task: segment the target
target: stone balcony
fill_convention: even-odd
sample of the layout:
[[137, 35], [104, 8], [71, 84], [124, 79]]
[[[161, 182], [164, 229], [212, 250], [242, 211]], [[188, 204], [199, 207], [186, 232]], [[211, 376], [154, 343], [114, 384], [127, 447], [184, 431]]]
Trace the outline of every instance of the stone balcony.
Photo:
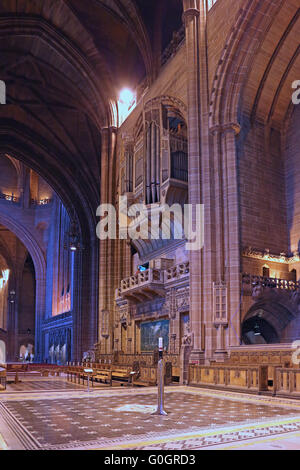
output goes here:
[[137, 303], [153, 299], [155, 297], [160, 296], [164, 294], [164, 280], [163, 271], [156, 269], [150, 269], [139, 273], [121, 281], [121, 286], [118, 290], [117, 296], [125, 298], [126, 300], [130, 300]]
[[262, 288], [272, 288], [285, 291], [292, 291], [300, 290], [300, 283], [297, 281], [275, 278], [271, 278], [262, 276], [247, 274], [243, 274], [242, 279], [242, 283], [247, 286], [251, 290], [255, 289], [258, 286]]
[[0, 192], [0, 200], [12, 203], [19, 203], [20, 201], [20, 199], [12, 194], [12, 195], [5, 194]]
[[178, 280], [184, 278], [189, 275], [190, 270], [189, 267], [189, 261], [182, 263], [170, 268], [165, 271], [165, 283], [167, 283]]
[[156, 297], [164, 296], [166, 292], [166, 288], [174, 282], [182, 280], [189, 277], [189, 263], [185, 262], [165, 270], [159, 269], [149, 269], [143, 272], [140, 272], [121, 281], [121, 285], [119, 289], [117, 289], [116, 295], [116, 299], [122, 299], [138, 303], [154, 299]]

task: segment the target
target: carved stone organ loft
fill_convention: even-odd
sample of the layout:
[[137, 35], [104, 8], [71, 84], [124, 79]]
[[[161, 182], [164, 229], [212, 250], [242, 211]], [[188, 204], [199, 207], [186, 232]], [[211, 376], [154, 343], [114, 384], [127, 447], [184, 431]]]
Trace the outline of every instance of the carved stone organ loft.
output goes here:
[[[88, 2], [81, 0], [20, 2], [4, 1], [0, 4], [0, 81], [5, 83], [6, 105], [0, 105], [0, 362], [15, 362], [29, 355], [34, 362], [52, 364], [81, 363], [84, 357], [98, 363], [131, 365], [151, 362], [157, 351], [159, 337], [163, 337], [166, 359], [171, 366], [170, 377], [175, 381], [199, 383], [199, 367], [208, 367], [208, 378], [212, 367], [252, 360], [251, 352], [288, 364], [277, 351], [292, 351], [292, 343], [300, 338], [300, 197], [299, 132], [300, 106], [292, 102], [293, 83], [300, 79], [299, 38], [299, 6], [297, 1], [189, 0], [128, 0]], [[189, 250], [184, 217], [179, 221], [174, 211], [184, 212], [187, 205], [203, 209], [203, 245]], [[114, 237], [99, 237], [98, 225], [108, 214], [99, 217], [98, 205], [112, 205], [116, 210], [116, 232]], [[142, 220], [134, 225], [134, 215], [141, 206], [157, 223], [155, 235], [148, 224], [147, 237], [130, 237], [129, 228], [137, 234]], [[202, 229], [192, 214], [193, 229], [198, 235]], [[118, 211], [126, 199], [126, 213]]]

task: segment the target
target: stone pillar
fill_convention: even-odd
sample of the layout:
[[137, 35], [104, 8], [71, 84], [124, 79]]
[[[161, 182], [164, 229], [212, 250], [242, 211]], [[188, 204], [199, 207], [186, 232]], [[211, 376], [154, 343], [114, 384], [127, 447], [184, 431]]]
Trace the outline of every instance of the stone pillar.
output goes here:
[[[18, 298], [16, 289], [16, 285], [9, 282], [8, 318], [7, 321], [7, 345], [6, 343], [7, 351], [6, 349], [7, 357], [7, 361], [12, 362], [16, 362], [17, 349], [18, 327], [18, 303], [17, 305]], [[15, 291], [15, 295], [10, 295], [11, 291]]]
[[23, 187], [23, 207], [27, 209], [30, 208], [31, 203], [30, 184], [30, 171], [28, 168], [24, 168], [24, 177], [23, 182], [24, 180]]
[[[117, 244], [115, 240], [100, 241], [100, 254], [99, 279], [100, 283], [99, 290], [99, 340], [101, 344], [101, 353], [109, 354], [112, 353], [114, 345], [114, 322], [115, 300], [116, 275], [117, 271], [114, 259]], [[116, 128], [111, 127], [102, 129], [101, 175], [101, 196], [100, 200], [101, 204], [109, 203], [115, 205], [115, 194], [117, 173], [116, 168]], [[106, 312], [109, 312], [109, 334], [102, 335], [102, 315], [106, 315]]]
[[227, 210], [225, 216], [225, 251], [226, 255], [225, 260], [225, 278], [228, 288], [228, 294], [229, 342], [229, 346], [239, 346], [241, 338], [241, 320], [240, 316], [241, 302], [241, 285], [240, 262], [240, 232], [238, 190], [237, 156], [236, 151], [236, 137], [240, 131], [240, 126], [235, 123], [231, 123], [225, 126], [222, 135], [222, 152], [227, 171], [224, 175], [225, 179], [224, 186], [226, 192], [225, 196], [227, 203]]
[[[212, 128], [214, 157], [215, 165], [216, 169], [215, 174], [215, 189], [216, 193], [215, 214], [220, 223], [216, 225], [216, 281], [224, 283], [227, 288], [227, 311], [228, 329], [222, 330], [223, 336], [227, 335], [224, 339], [224, 349], [229, 346], [239, 346], [241, 333], [240, 329], [241, 287], [240, 262], [239, 217], [238, 190], [237, 160], [236, 149], [236, 137], [240, 131], [240, 127], [236, 122]], [[217, 350], [220, 348], [217, 343]]]
[[41, 362], [44, 355], [43, 347], [44, 347], [42, 339], [42, 322], [44, 318], [45, 314], [45, 309], [46, 287], [46, 280], [44, 277], [38, 278], [37, 276], [36, 281], [36, 295], [35, 318], [35, 362]]
[[[201, 133], [200, 129], [201, 119], [200, 73], [199, 58], [199, 32], [200, 0], [183, 0], [183, 7], [184, 11], [183, 18], [185, 23], [186, 33], [186, 45], [188, 80], [188, 129], [189, 175], [189, 203], [195, 206], [202, 202], [201, 191]], [[203, 292], [202, 275], [203, 259], [201, 251], [190, 251], [190, 316], [191, 328], [194, 337], [191, 358], [193, 362], [203, 361]], [[193, 222], [193, 228], [195, 231], [195, 225]]]

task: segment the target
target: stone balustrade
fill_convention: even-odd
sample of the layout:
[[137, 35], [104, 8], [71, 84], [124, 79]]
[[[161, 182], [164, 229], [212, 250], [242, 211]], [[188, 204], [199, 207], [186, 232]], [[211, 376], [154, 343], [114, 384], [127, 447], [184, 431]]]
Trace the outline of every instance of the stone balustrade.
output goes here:
[[289, 291], [294, 291], [300, 289], [300, 284], [298, 281], [294, 281], [283, 279], [271, 278], [267, 277], [248, 274], [244, 273], [242, 276], [242, 283], [251, 287], [260, 286], [264, 287], [273, 288]]
[[163, 271], [156, 269], [150, 269], [143, 272], [140, 272], [128, 278], [121, 281], [121, 293], [122, 293], [129, 290], [133, 288], [139, 287], [145, 284], [155, 282], [163, 284], [164, 281], [163, 276]]
[[165, 270], [157, 269], [149, 269], [143, 272], [140, 272], [121, 281], [121, 285], [116, 291], [116, 298], [124, 297], [131, 293], [137, 292], [138, 293], [142, 293], [144, 287], [149, 292], [157, 292], [161, 294], [164, 288], [168, 283], [188, 277], [190, 271], [188, 261]]
[[31, 205], [34, 206], [47, 206], [53, 202], [53, 199], [47, 198], [46, 199], [36, 200], [32, 199], [31, 201]]
[[2, 200], [13, 203], [19, 203], [20, 199], [12, 194], [13, 195], [9, 195], [2, 193], [0, 193], [0, 200]]
[[165, 281], [166, 283], [189, 275], [190, 270], [189, 265], [189, 261], [182, 263], [175, 266], [166, 270], [165, 273]]

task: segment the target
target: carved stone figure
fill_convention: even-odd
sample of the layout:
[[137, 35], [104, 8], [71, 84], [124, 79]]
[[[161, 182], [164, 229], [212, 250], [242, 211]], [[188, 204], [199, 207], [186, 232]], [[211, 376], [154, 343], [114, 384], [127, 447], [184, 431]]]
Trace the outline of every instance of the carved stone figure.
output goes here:
[[186, 326], [186, 332], [183, 337], [182, 340], [182, 346], [188, 346], [192, 347], [193, 345], [193, 334], [191, 331], [190, 326], [190, 322], [188, 322]]
[[264, 290], [263, 286], [259, 285], [257, 285], [253, 287], [252, 296], [253, 299], [256, 300], [263, 296]]

